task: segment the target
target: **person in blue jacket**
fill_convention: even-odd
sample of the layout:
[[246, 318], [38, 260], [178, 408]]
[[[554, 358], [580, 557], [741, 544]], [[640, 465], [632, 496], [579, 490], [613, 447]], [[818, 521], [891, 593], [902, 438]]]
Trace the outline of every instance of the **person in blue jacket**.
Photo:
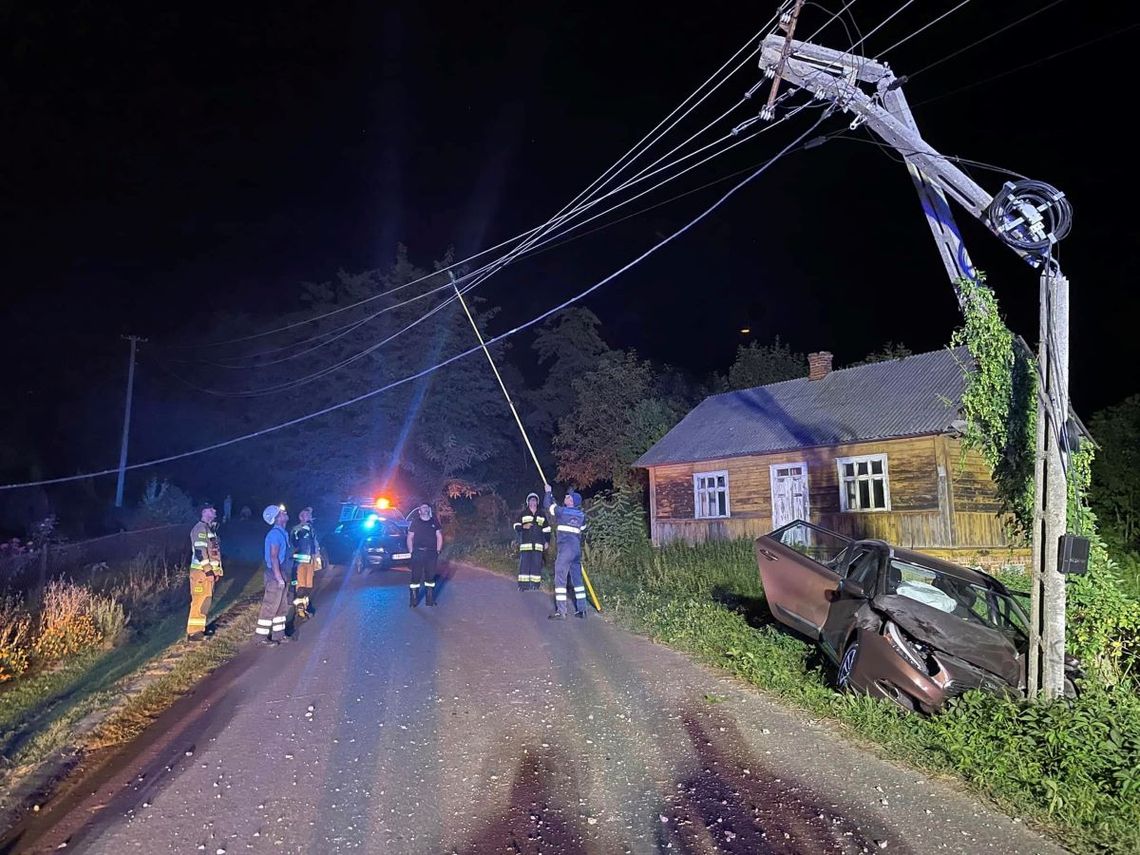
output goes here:
[[582, 500], [580, 495], [572, 490], [567, 493], [561, 507], [554, 502], [551, 485], [546, 484], [544, 505], [554, 523], [556, 540], [555, 581], [555, 612], [548, 616], [553, 620], [565, 620], [568, 615], [568, 580], [573, 586], [576, 618], [585, 619], [587, 604], [581, 564], [581, 538], [586, 526], [585, 512], [581, 509]]

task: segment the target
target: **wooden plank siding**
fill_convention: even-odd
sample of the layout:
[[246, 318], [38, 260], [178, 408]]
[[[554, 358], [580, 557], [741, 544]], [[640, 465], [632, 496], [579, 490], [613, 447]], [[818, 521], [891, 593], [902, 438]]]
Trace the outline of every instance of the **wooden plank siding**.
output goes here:
[[[959, 440], [944, 436], [923, 436], [687, 463], [650, 467], [652, 536], [655, 545], [677, 540], [693, 543], [714, 539], [756, 537], [773, 529], [770, 467], [774, 464], [807, 463], [809, 516], [812, 521], [852, 537], [882, 539], [900, 546], [936, 552], [953, 560], [952, 555], [993, 556], [999, 563], [1023, 563], [1025, 550], [1011, 542], [999, 513], [1000, 503], [986, 463], [977, 452], [964, 448]], [[837, 458], [886, 453], [891, 510], [841, 512]], [[730, 516], [724, 519], [700, 520], [694, 518], [693, 474], [725, 470], [728, 474]]]

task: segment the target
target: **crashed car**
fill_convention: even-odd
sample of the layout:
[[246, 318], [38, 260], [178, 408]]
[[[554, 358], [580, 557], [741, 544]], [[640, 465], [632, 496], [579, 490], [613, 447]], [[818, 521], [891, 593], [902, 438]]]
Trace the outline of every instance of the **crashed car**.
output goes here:
[[[953, 697], [972, 689], [1011, 694], [1025, 693], [1029, 619], [1012, 594], [1000, 581], [984, 573], [876, 540], [855, 540], [804, 521], [796, 521], [756, 539], [755, 550], [765, 596], [774, 619], [814, 640], [836, 667], [838, 687], [886, 698], [906, 710], [932, 713]], [[1074, 695], [1079, 663], [1067, 657], [1066, 695]]]

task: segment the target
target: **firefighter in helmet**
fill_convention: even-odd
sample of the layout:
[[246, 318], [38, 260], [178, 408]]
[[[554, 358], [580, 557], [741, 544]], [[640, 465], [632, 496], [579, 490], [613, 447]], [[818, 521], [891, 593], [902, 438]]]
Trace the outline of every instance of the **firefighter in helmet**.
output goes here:
[[296, 585], [293, 597], [293, 602], [296, 618], [304, 620], [315, 613], [311, 600], [315, 571], [321, 568], [320, 548], [313, 525], [313, 512], [311, 507], [306, 507], [299, 512], [299, 524], [292, 529], [293, 557], [296, 575]]
[[561, 506], [554, 502], [551, 485], [546, 484], [544, 504], [555, 526], [556, 536], [555, 593], [555, 611], [548, 618], [557, 620], [566, 619], [568, 611], [568, 581], [573, 587], [575, 616], [584, 620], [587, 615], [587, 603], [581, 561], [581, 537], [586, 528], [586, 515], [581, 508], [582, 498], [575, 490], [567, 493]]
[[539, 507], [539, 496], [532, 492], [527, 496], [525, 508], [519, 518], [513, 525], [519, 551], [518, 587], [520, 591], [537, 590], [541, 585], [545, 551], [549, 541], [551, 528]]
[[211, 607], [214, 587], [217, 578], [223, 576], [220, 543], [216, 529], [217, 511], [211, 503], [205, 503], [201, 509], [200, 521], [192, 527], [190, 538], [192, 546], [189, 574], [191, 601], [187, 625], [187, 640], [200, 641], [206, 637], [208, 616]]

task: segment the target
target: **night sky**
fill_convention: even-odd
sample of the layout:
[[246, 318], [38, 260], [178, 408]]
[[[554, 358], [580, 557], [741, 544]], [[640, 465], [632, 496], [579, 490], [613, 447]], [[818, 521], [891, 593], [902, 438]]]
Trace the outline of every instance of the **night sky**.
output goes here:
[[[93, 419], [118, 424], [121, 390], [97, 413], [78, 397], [89, 378], [122, 381], [128, 331], [162, 342], [192, 330], [210, 341], [209, 311], [252, 311], [271, 327], [278, 313], [296, 308], [297, 282], [388, 265], [399, 241], [424, 266], [453, 246], [461, 256], [544, 221], [650, 129], [767, 21], [775, 5], [711, 0], [698, 4], [536, 3], [336, 3], [281, 0], [235, 4], [211, 14], [198, 3], [126, 12], [104, 3], [5, 3], [0, 14], [1, 276], [6, 287], [4, 354], [23, 423], [49, 417], [63, 433]], [[784, 159], [698, 227], [590, 299], [608, 341], [698, 373], [727, 368], [745, 325], [764, 342], [778, 334], [799, 351], [830, 349], [842, 365], [891, 340], [919, 351], [943, 346], [960, 317], [905, 168], [873, 145], [838, 139]], [[1136, 196], [1123, 99], [1139, 28], [994, 80], [986, 79], [1139, 23], [1137, 9], [1089, 14], [1089, 5], [1068, 0], [914, 79], [904, 87], [926, 140], [941, 151], [1007, 167], [1065, 190], [1075, 209], [1073, 232], [1060, 251], [1072, 284], [1073, 403], [1085, 415], [1137, 391], [1136, 217], [1116, 214]], [[731, 184], [718, 185], [526, 261], [488, 282], [479, 293], [504, 307], [498, 327], [534, 316], [597, 280], [691, 218]], [[1041, 7], [1037, 2], [984, 3], [978, 0], [887, 56], [897, 73], [914, 71]], [[1037, 274], [956, 209], [975, 263], [987, 271], [1014, 330], [1034, 340], [1037, 322]], [[622, 210], [631, 211], [765, 160], [809, 123], [801, 117]], [[653, 150], [658, 157], [734, 103], [761, 75], [752, 64]], [[934, 19], [957, 2], [918, 0], [867, 41], [871, 56]], [[903, 1], [861, 0], [849, 12], [864, 33], [900, 7]], [[145, 363], [159, 358], [143, 352], [139, 388], [156, 395], [164, 380]], [[818, 41], [843, 49], [855, 38], [832, 24]], [[810, 4], [797, 35], [809, 35], [828, 15]], [[753, 116], [766, 89], [718, 127]], [[970, 169], [982, 186], [996, 192], [1004, 177]], [[115, 448], [89, 466], [114, 464]], [[835, 117], [821, 131], [844, 127]]]

